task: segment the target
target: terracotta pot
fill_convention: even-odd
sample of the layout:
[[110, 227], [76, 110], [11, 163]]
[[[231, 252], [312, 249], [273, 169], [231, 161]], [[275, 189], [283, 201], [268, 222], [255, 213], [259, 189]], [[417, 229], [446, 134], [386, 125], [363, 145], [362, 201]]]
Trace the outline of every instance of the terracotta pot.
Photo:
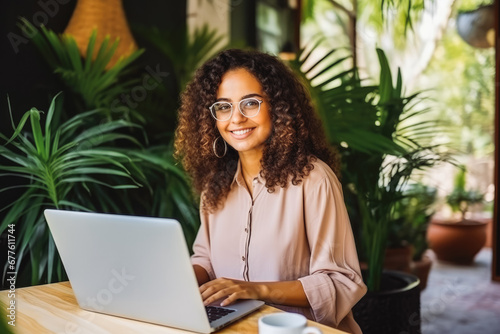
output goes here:
[[410, 265], [410, 269], [412, 274], [418, 277], [420, 281], [420, 291], [424, 290], [425, 289], [427, 284], [428, 278], [432, 265], [432, 259], [427, 255], [423, 255], [420, 261], [412, 261]]
[[486, 218], [474, 217], [474, 220], [481, 221], [479, 222], [484, 222], [487, 224], [486, 229], [486, 240], [485, 247], [487, 247], [491, 248], [493, 244], [493, 233], [492, 218]]
[[395, 270], [404, 272], [411, 273], [410, 266], [412, 258], [412, 248], [409, 244], [408, 246], [393, 248], [387, 248], [385, 252], [384, 269]]
[[432, 220], [428, 228], [427, 237], [429, 246], [435, 253], [439, 260], [461, 264], [471, 264], [476, 254], [484, 247], [486, 240], [486, 222], [481, 222], [472, 220], [454, 221], [456, 222], [441, 220]]

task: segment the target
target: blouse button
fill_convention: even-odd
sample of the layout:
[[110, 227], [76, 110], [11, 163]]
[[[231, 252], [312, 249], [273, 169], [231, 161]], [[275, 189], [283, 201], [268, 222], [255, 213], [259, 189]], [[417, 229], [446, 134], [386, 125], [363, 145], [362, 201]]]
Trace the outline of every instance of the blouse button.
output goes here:
[[248, 228], [245, 228], [244, 230], [247, 234], [248, 232]]
[[242, 256], [242, 261], [245, 261], [245, 256]]

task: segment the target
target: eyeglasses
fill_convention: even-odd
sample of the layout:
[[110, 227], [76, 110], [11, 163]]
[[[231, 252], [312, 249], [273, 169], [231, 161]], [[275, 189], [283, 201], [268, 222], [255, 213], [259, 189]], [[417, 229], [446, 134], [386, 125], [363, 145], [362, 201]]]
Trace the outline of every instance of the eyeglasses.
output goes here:
[[[263, 101], [256, 98], [247, 98], [241, 100], [238, 104], [239, 110], [244, 117], [250, 118], [255, 117], [259, 113], [261, 104]], [[216, 102], [211, 106], [209, 108], [212, 115], [216, 120], [221, 121], [225, 121], [229, 120], [232, 116], [233, 108], [233, 104], [229, 102]]]

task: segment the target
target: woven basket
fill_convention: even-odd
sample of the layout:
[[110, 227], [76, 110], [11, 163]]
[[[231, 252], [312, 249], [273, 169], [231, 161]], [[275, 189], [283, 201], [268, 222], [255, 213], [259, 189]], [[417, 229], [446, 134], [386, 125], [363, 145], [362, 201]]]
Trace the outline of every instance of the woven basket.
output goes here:
[[110, 41], [114, 42], [117, 37], [120, 41], [116, 51], [107, 67], [108, 69], [114, 65], [121, 57], [125, 57], [129, 55], [137, 49], [137, 45], [130, 31], [122, 4], [122, 0], [78, 0], [74, 12], [64, 33], [73, 36], [75, 39], [82, 57], [86, 56], [88, 42], [93, 30], [97, 30], [96, 46], [93, 55], [94, 59], [101, 44], [106, 36], [110, 36]]

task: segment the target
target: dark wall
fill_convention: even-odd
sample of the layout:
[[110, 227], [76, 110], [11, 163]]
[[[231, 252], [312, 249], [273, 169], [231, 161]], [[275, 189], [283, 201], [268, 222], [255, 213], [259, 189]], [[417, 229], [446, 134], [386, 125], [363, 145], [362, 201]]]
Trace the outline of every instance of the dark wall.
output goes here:
[[17, 116], [23, 113], [31, 107], [36, 106], [41, 109], [47, 106], [50, 94], [54, 95], [54, 88], [59, 89], [57, 80], [39, 56], [32, 43], [25, 37], [17, 26], [19, 17], [24, 17], [34, 24], [38, 22], [45, 22], [47, 27], [56, 31], [63, 31], [68, 22], [75, 5], [75, 1], [71, 1], [66, 4], [59, 4], [56, 0], [52, 6], [42, 6], [35, 1], [4, 1], [0, 17], [0, 34], [1, 38], [0, 67], [0, 131], [4, 134], [12, 134], [12, 129], [8, 117], [7, 100], [6, 96], [9, 95], [13, 112]]
[[[52, 96], [64, 88], [51, 72], [29, 39], [25, 37], [17, 26], [19, 17], [24, 17], [35, 25], [42, 23], [47, 27], [57, 32], [63, 32], [68, 23], [76, 4], [76, 0], [40, 0], [38, 1], [2, 1], [2, 6], [0, 12], [0, 116], [0, 132], [4, 134], [12, 134], [8, 113], [6, 96], [9, 95], [14, 115], [19, 116], [34, 106], [43, 110], [47, 108]], [[186, 1], [179, 1], [149, 0], [145, 3], [134, 0], [122, 0], [129, 24], [132, 28], [138, 25], [149, 27], [154, 25], [160, 29], [178, 30], [182, 31], [186, 24]], [[138, 46], [147, 49], [141, 59], [143, 63], [157, 64], [162, 61], [161, 55], [155, 50], [139, 35], [134, 33]]]
[[[13, 132], [8, 111], [7, 94], [10, 99], [14, 121], [17, 124], [23, 114], [33, 106], [41, 110], [47, 110], [53, 96], [65, 88], [46, 64], [35, 47], [17, 26], [20, 17], [24, 17], [34, 25], [42, 23], [48, 28], [58, 33], [62, 33], [67, 25], [75, 7], [76, 0], [42, 0], [28, 1], [24, 0], [14, 1], [1, 0], [0, 15], [0, 132], [9, 138]], [[147, 49], [138, 61], [138, 66], [144, 68], [149, 65], [154, 68], [158, 65], [163, 69], [166, 61], [164, 57], [138, 34], [134, 33], [134, 27], [139, 25], [146, 27], [156, 26], [161, 30], [169, 30], [182, 33], [186, 26], [186, 0], [167, 1], [163, 0], [149, 0], [145, 2], [134, 0], [122, 0], [127, 18], [139, 47]], [[20, 194], [15, 191], [0, 192], [0, 210]], [[8, 177], [0, 177], [0, 189], [19, 182]], [[5, 238], [4, 233], [0, 238], [0, 263], [5, 263], [3, 242]], [[6, 211], [0, 211], [0, 224], [3, 220]], [[5, 163], [0, 157], [0, 164]], [[0, 145], [4, 144], [0, 139]]]
[[256, 47], [257, 42], [256, 38], [256, 1], [231, 1], [230, 30], [231, 37], [230, 35], [231, 42], [238, 44], [239, 43], [252, 47]]

